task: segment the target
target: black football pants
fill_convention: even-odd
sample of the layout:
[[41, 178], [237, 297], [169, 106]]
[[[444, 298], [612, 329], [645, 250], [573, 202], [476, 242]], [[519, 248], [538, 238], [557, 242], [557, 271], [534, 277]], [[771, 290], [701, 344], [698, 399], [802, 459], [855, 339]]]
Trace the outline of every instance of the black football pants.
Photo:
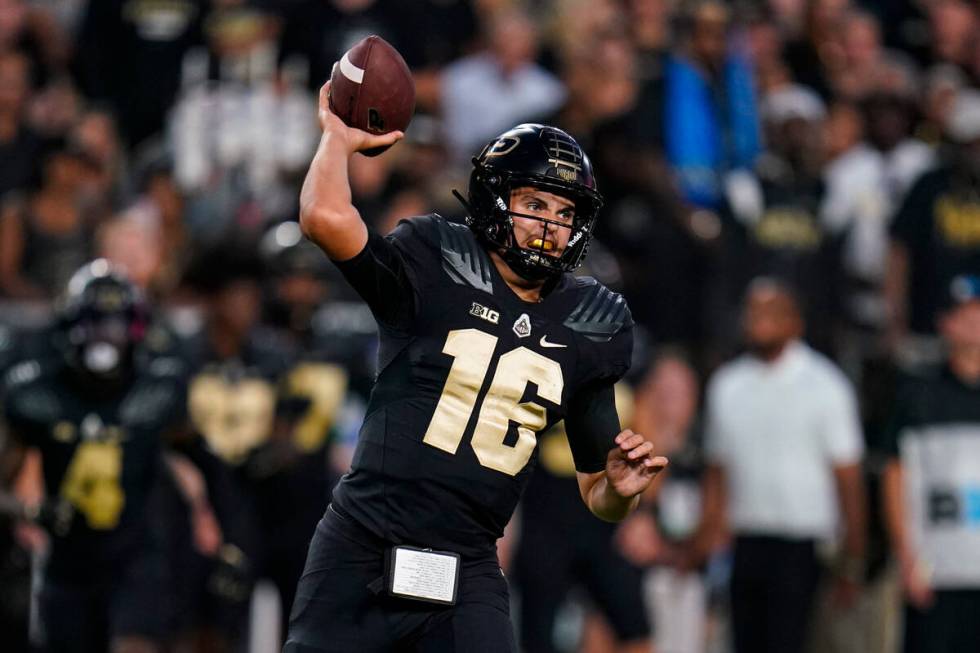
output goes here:
[[935, 592], [935, 601], [931, 607], [924, 611], [907, 605], [905, 613], [904, 653], [955, 653], [980, 650], [980, 590], [940, 590]]
[[735, 653], [798, 653], [804, 650], [815, 595], [820, 578], [821, 567], [816, 555], [814, 540], [795, 540], [763, 536], [740, 536], [735, 539], [733, 568], [731, 582], [732, 622]]
[[384, 573], [385, 545], [354, 522], [328, 508], [313, 537], [304, 571], [296, 591], [284, 653], [471, 653], [500, 653], [517, 652], [509, 613], [509, 594], [507, 584], [495, 557], [477, 560], [462, 560], [456, 606], [445, 606], [391, 597], [378, 585]]
[[580, 585], [611, 625], [619, 642], [633, 642], [650, 638], [650, 630], [642, 588], [642, 571], [626, 561], [613, 545], [611, 528], [604, 533], [605, 523], [597, 523], [583, 528], [584, 535], [577, 537], [550, 526], [545, 528], [529, 527], [523, 528], [515, 559], [516, 581], [520, 596], [520, 624], [521, 648], [526, 653], [553, 653], [558, 650], [554, 640], [554, 627], [559, 608], [567, 601], [570, 589]]

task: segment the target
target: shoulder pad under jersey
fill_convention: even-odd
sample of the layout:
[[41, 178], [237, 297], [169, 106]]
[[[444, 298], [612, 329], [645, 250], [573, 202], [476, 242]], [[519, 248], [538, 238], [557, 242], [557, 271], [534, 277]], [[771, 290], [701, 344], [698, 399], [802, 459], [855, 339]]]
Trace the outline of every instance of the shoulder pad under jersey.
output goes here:
[[566, 327], [582, 334], [587, 338], [595, 342], [607, 342], [622, 329], [632, 324], [632, 319], [625, 300], [620, 294], [613, 292], [591, 277], [580, 277], [575, 280], [579, 284], [581, 296], [578, 303], [563, 323]]
[[182, 387], [177, 377], [155, 376], [147, 376], [137, 384], [123, 401], [119, 409], [120, 418], [127, 426], [148, 426], [156, 424], [163, 427], [180, 412], [180, 405], [183, 401]]
[[36, 360], [26, 360], [12, 367], [5, 376], [5, 385], [7, 392], [7, 405], [10, 415], [18, 419], [41, 423], [51, 422], [57, 420], [62, 410], [62, 405], [55, 391], [49, 384], [37, 381], [42, 378], [43, 372], [41, 363]]
[[4, 386], [8, 389], [14, 389], [32, 382], [41, 376], [42, 369], [39, 361], [31, 359], [23, 361], [15, 365], [8, 370], [4, 377]]
[[433, 220], [438, 233], [443, 269], [455, 283], [491, 293], [492, 287], [490, 267], [492, 264], [485, 250], [467, 225], [452, 223], [438, 217]]

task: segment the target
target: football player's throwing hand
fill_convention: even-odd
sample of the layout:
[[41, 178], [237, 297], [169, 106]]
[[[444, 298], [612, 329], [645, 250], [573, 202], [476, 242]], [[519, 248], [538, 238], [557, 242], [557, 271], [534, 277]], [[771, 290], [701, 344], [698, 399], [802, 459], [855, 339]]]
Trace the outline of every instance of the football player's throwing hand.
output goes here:
[[326, 134], [336, 135], [346, 143], [348, 153], [352, 153], [375, 148], [389, 146], [401, 139], [405, 135], [400, 131], [394, 131], [379, 135], [347, 126], [329, 107], [329, 94], [330, 82], [328, 81], [321, 87], [319, 95], [318, 117], [321, 129]]
[[626, 428], [615, 439], [616, 447], [609, 451], [605, 468], [607, 483], [622, 497], [632, 497], [646, 490], [653, 479], [668, 463], [667, 458], [660, 456], [653, 457], [653, 444], [643, 436]]

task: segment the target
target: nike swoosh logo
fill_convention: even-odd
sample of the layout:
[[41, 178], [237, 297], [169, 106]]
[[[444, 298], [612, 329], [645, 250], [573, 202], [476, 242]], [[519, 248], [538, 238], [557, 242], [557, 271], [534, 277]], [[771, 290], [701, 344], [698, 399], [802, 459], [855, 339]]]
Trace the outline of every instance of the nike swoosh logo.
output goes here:
[[542, 336], [539, 343], [541, 347], [548, 348], [566, 348], [568, 345], [556, 343], [546, 341], [546, 336]]

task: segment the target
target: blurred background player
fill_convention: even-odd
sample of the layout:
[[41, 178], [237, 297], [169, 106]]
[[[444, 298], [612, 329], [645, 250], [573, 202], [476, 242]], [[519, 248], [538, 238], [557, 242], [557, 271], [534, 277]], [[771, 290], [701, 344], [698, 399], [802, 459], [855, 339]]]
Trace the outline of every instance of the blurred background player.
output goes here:
[[254, 482], [275, 470], [269, 453], [263, 461], [257, 453], [271, 442], [277, 429], [289, 428], [281, 418], [279, 388], [296, 352], [282, 336], [260, 324], [262, 305], [260, 260], [243, 248], [230, 247], [227, 251], [200, 259], [191, 274], [203, 298], [206, 316], [199, 330], [182, 344], [182, 355], [191, 371], [187, 394], [187, 409], [192, 431], [177, 448], [203, 471], [224, 538], [218, 556], [200, 555], [187, 536], [175, 538], [175, 564], [184, 571], [178, 578], [178, 618], [182, 641], [199, 651], [234, 650], [247, 642], [249, 603], [265, 541], [261, 518], [270, 510], [261, 508]]
[[[152, 498], [163, 464], [162, 447], [171, 430], [182, 428], [184, 387], [181, 362], [165, 356], [152, 356], [141, 346], [149, 325], [148, 307], [137, 290], [104, 260], [97, 260], [75, 272], [60, 301], [49, 347], [40, 357], [20, 362], [6, 374], [5, 413], [11, 436], [27, 449], [14, 488], [28, 507], [58, 501], [70, 506], [71, 523], [50, 534], [48, 548], [41, 557], [41, 581], [36, 599], [36, 638], [42, 651], [158, 651], [169, 633], [169, 595], [159, 513]], [[37, 547], [43, 546], [42, 534], [25, 524], [20, 535]]]
[[348, 409], [361, 416], [356, 406], [348, 405], [350, 378], [360, 380], [362, 391], [373, 376], [373, 355], [376, 350], [376, 326], [361, 302], [338, 302], [342, 280], [317, 247], [303, 237], [298, 222], [286, 221], [274, 226], [259, 244], [265, 275], [265, 322], [301, 352], [284, 372], [278, 384], [277, 419], [280, 424], [267, 439], [252, 451], [246, 464], [248, 482], [254, 497], [260, 546], [254, 573], [257, 579], [270, 579], [278, 590], [280, 606], [280, 638], [284, 642], [288, 617], [311, 537], [340, 475], [348, 469], [349, 457], [344, 454]]
[[980, 90], [972, 89], [959, 92], [950, 104], [946, 132], [949, 143], [940, 166], [922, 175], [909, 190], [891, 226], [891, 243], [888, 262], [887, 295], [889, 302], [889, 332], [893, 348], [904, 344], [899, 360], [907, 368], [936, 361], [940, 350], [936, 332], [937, 318], [942, 300], [952, 279], [961, 274], [972, 274], [980, 271], [980, 193]]
[[[31, 574], [30, 549], [14, 536], [19, 522], [18, 517], [0, 512], [0, 583], [5, 589], [0, 598], [0, 640], [8, 642], [13, 650], [28, 650], [28, 634]], [[12, 495], [12, 486], [23, 461], [24, 448], [11, 440], [9, 429], [4, 421], [0, 419], [0, 492]], [[0, 329], [0, 406], [6, 391], [6, 385], [3, 381], [7, 372], [20, 359], [31, 355], [22, 353], [26, 347], [22, 337], [12, 328], [3, 325]]]
[[980, 456], [976, 450], [980, 443], [980, 275], [962, 275], [953, 279], [939, 319], [938, 329], [945, 344], [945, 361], [939, 366], [907, 380], [894, 402], [892, 420], [883, 443], [889, 456], [883, 484], [884, 509], [900, 573], [905, 605], [903, 650], [907, 653], [941, 653], [970, 650], [980, 639], [976, 616], [980, 607], [980, 563], [977, 532], [978, 515], [975, 509], [980, 493]]
[[[605, 623], [604, 632], [612, 631], [605, 650], [632, 653], [651, 652], [650, 627], [644, 601], [642, 572], [622, 555], [615, 546], [616, 525], [596, 520], [576, 494], [574, 461], [563, 426], [559, 424], [541, 436], [538, 461], [520, 505], [513, 565], [515, 581], [521, 589], [518, 616], [521, 649], [529, 653], [549, 653], [561, 650], [560, 617], [576, 598], [588, 613], [597, 613]], [[616, 386], [617, 408], [623, 425], [632, 425], [632, 392], [625, 381]], [[595, 650], [596, 633], [590, 632], [586, 623], [582, 633], [584, 648]]]

